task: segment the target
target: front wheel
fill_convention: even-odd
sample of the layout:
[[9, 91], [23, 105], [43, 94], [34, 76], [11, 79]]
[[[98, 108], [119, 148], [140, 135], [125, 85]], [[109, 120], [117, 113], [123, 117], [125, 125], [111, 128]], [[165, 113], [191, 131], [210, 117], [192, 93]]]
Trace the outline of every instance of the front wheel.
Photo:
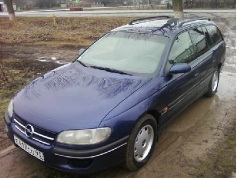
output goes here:
[[208, 91], [205, 95], [208, 97], [212, 97], [217, 91], [217, 90], [219, 83], [219, 77], [220, 73], [219, 70], [215, 70], [212, 76], [212, 78], [210, 82], [208, 87]]
[[151, 115], [148, 114], [143, 117], [138, 122], [133, 129], [128, 141], [125, 159], [127, 168], [132, 171], [137, 170], [137, 169], [142, 167], [147, 163], [150, 158], [155, 146], [157, 138], [157, 124], [155, 118]]

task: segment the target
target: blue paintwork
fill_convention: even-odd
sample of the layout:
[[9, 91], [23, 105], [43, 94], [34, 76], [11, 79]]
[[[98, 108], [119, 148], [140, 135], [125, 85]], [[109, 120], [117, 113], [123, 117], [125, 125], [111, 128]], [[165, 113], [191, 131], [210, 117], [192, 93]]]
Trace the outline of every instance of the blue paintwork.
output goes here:
[[[59, 69], [50, 72], [32, 82], [19, 92], [14, 99], [14, 110], [20, 117], [33, 124], [58, 133], [64, 130], [77, 129], [96, 128], [107, 114], [121, 102], [138, 90], [143, 86], [150, 81], [150, 79], [140, 77], [117, 74], [91, 68], [84, 67], [76, 61]], [[58, 122], [57, 127], [52, 127], [55, 123]]]
[[190, 71], [191, 70], [191, 66], [186, 63], [177, 63], [172, 66], [171, 67], [169, 73], [172, 74], [186, 73]]
[[[196, 99], [204, 94], [207, 90], [213, 72], [218, 66], [224, 62], [225, 46], [224, 40], [211, 49], [205, 57], [199, 57], [197, 64], [192, 64], [190, 72], [187, 66], [177, 65], [175, 70], [177, 74], [170, 74], [167, 68], [167, 61], [170, 49], [177, 34], [194, 26], [189, 24], [187, 27], [157, 27], [152, 23], [144, 23], [140, 24], [122, 26], [112, 31], [125, 31], [135, 33], [150, 33], [169, 37], [169, 44], [167, 45], [163, 55], [161, 67], [156, 77], [152, 78], [124, 75], [91, 68], [85, 67], [76, 61], [72, 63], [53, 70], [33, 81], [21, 90], [14, 98], [14, 113], [29, 123], [33, 125], [58, 134], [63, 130], [95, 128], [102, 127], [110, 127], [112, 131], [111, 135], [105, 142], [94, 145], [86, 146], [77, 146], [61, 144], [55, 141], [51, 146], [44, 145], [27, 137], [14, 127], [13, 118], [4, 118], [8, 124], [8, 135], [13, 141], [13, 134], [17, 136], [32, 147], [44, 152], [45, 156], [45, 162], [51, 166], [66, 171], [87, 174], [99, 171], [120, 163], [124, 158], [126, 147], [127, 138], [131, 133], [134, 126], [143, 115], [147, 113], [151, 113], [156, 117], [159, 129], [161, 128]], [[90, 149], [103, 148], [102, 154], [112, 149], [105, 146], [110, 144], [115, 144], [117, 149], [113, 151], [91, 159], [92, 163], [86, 168], [75, 166], [69, 164], [73, 159], [55, 155], [54, 146], [72, 150], [89, 151]], [[123, 146], [117, 148], [116, 142], [121, 139], [125, 140]], [[215, 24], [210, 21], [201, 21], [197, 25]], [[169, 108], [168, 112], [162, 111], [165, 106]], [[179, 71], [184, 69], [187, 69], [184, 74]], [[78, 160], [88, 160], [81, 158]], [[9, 124], [10, 119], [13, 121]]]

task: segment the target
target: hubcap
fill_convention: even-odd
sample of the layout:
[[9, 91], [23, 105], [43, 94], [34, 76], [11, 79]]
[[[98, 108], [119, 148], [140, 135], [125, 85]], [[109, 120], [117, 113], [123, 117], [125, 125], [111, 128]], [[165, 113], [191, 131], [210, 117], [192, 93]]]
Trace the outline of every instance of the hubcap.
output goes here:
[[153, 143], [154, 136], [154, 132], [153, 128], [149, 125], [145, 125], [147, 126], [142, 127], [140, 131], [138, 132], [134, 145], [134, 158], [137, 162], [141, 162], [142, 161], [146, 158], [150, 151]]
[[218, 79], [218, 73], [219, 72], [215, 71], [212, 79], [212, 90], [213, 92], [217, 89], [219, 77]]

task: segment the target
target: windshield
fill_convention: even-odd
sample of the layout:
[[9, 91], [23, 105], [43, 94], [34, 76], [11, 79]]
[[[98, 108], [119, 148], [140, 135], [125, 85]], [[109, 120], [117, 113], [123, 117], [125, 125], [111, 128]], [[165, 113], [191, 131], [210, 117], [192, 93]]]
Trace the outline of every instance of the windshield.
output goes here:
[[161, 36], [148, 34], [129, 33], [121, 32], [111, 32], [100, 39], [86, 50], [86, 51], [77, 59], [88, 66], [95, 67], [100, 67], [112, 69], [126, 73], [135, 75], [148, 76], [155, 76], [158, 66], [166, 44], [168, 40], [168, 37]]

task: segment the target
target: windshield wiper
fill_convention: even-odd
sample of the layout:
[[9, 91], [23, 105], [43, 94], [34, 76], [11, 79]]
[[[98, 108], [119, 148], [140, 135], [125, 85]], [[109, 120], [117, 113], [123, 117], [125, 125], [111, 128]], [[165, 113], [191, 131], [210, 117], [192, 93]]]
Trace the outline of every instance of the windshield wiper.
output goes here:
[[86, 65], [82, 62], [79, 60], [75, 60], [78, 62], [83, 66], [86, 67], [88, 66]]
[[103, 70], [114, 73], [117, 73], [125, 75], [130, 75], [130, 76], [132, 75], [125, 72], [118, 70], [105, 67], [93, 66], [89, 66], [92, 68]]

